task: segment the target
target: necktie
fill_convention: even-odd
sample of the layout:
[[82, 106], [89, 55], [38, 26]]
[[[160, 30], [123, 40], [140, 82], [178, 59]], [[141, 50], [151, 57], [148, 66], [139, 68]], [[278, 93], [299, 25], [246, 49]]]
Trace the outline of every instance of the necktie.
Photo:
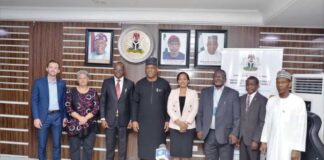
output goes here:
[[246, 111], [248, 111], [250, 104], [250, 95], [247, 95], [246, 106]]
[[120, 88], [120, 81], [118, 78], [116, 86], [116, 93], [118, 100], [120, 97], [120, 93], [121, 95]]

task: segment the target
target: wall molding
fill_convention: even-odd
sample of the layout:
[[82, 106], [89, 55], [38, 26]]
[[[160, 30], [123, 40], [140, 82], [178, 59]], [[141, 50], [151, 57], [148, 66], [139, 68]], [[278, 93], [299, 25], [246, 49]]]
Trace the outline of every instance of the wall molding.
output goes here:
[[179, 24], [195, 24], [242, 25], [258, 26], [263, 25], [263, 19], [261, 13], [256, 10], [224, 10], [180, 9], [152, 9], [136, 8], [138, 9], [130, 8], [70, 8], [66, 7], [64, 8], [42, 7], [22, 7], [2, 6], [0, 9], [0, 20], [21, 20], [44, 21], [72, 21], [95, 22], [112, 22], [154, 24], [172, 23]]

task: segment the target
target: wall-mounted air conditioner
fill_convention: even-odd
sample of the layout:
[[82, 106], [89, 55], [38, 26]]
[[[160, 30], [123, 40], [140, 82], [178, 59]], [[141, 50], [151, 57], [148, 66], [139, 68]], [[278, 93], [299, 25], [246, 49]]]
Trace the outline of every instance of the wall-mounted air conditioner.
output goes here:
[[302, 97], [306, 103], [307, 110], [317, 114], [321, 119], [322, 120], [322, 124], [321, 128], [319, 132], [319, 136], [322, 142], [324, 142], [324, 90], [324, 73], [321, 73], [317, 74], [294, 74], [293, 76], [292, 87], [292, 91], [293, 93]]

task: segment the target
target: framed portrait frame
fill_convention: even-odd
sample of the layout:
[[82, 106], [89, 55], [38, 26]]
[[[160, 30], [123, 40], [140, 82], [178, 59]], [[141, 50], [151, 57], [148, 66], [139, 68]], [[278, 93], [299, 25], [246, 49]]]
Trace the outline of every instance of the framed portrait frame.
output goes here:
[[194, 66], [197, 68], [216, 68], [221, 66], [221, 51], [222, 49], [227, 47], [227, 30], [196, 30], [195, 45], [195, 57]]
[[139, 63], [145, 61], [152, 53], [154, 46], [154, 42], [151, 34], [148, 30], [143, 27], [139, 26], [131, 26], [123, 31], [119, 39], [118, 43], [118, 47], [120, 54], [123, 58], [129, 62], [134, 63]]
[[86, 29], [86, 33], [85, 56], [85, 65], [89, 66], [93, 66], [110, 67], [113, 65], [113, 40], [114, 34], [112, 30], [92, 29]]
[[158, 58], [158, 62], [159, 66], [167, 68], [187, 68], [189, 67], [190, 47], [190, 30], [159, 30], [159, 39]]

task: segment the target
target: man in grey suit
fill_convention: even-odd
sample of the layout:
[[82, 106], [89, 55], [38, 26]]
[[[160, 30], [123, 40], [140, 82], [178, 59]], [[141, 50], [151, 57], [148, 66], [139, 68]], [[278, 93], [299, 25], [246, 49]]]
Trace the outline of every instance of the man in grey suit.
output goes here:
[[233, 160], [234, 148], [234, 144], [238, 143], [239, 128], [240, 122], [240, 115], [239, 94], [238, 92], [224, 85], [226, 81], [226, 75], [225, 71], [220, 69], [215, 69], [213, 78], [214, 86], [203, 89], [201, 93], [198, 112], [197, 117], [197, 138], [204, 140], [204, 152], [207, 160]]
[[246, 81], [246, 89], [247, 93], [240, 97], [241, 112], [241, 116], [240, 120], [241, 124], [240, 129], [240, 160], [260, 160], [260, 155], [259, 148], [261, 135], [264, 123], [265, 118], [267, 98], [262, 95], [257, 91], [259, 87], [259, 80], [253, 76], [249, 76]]
[[119, 160], [126, 160], [127, 138], [127, 128], [130, 129], [131, 127], [130, 117], [131, 111], [131, 99], [134, 87], [134, 83], [126, 78], [124, 77], [125, 69], [124, 64], [120, 62], [117, 62], [114, 67], [114, 77], [104, 80], [102, 87], [101, 93], [100, 104], [100, 109], [101, 123], [102, 127], [106, 129], [106, 149], [107, 147], [106, 156], [106, 160], [113, 160], [115, 151], [116, 140], [118, 136], [118, 144]]

